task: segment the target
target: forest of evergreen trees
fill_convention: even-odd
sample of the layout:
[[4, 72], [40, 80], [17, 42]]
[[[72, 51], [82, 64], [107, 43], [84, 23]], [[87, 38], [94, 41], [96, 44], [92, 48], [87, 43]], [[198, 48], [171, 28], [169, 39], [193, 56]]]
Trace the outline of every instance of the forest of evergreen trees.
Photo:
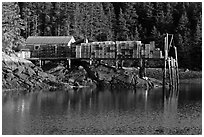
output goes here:
[[114, 3], [106, 2], [81, 2], [83, 3], [75, 2], [2, 2], [2, 40], [3, 49], [7, 47], [14, 48], [25, 43], [25, 39], [29, 36], [62, 36], [73, 35], [76, 39], [87, 38], [92, 41], [119, 40], [140, 40], [145, 43], [151, 40], [156, 40], [156, 46], [162, 48], [164, 40], [164, 34], [167, 33], [174, 34], [174, 43], [178, 49], [179, 66], [191, 69], [202, 69], [202, 2], [142, 2], [128, 3], [119, 2], [121, 3], [113, 2]]

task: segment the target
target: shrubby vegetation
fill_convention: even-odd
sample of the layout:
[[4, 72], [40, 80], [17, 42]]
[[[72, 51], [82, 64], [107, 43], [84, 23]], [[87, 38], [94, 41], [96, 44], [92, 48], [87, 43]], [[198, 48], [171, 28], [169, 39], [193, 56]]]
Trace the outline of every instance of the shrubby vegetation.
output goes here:
[[147, 42], [151, 40], [155, 40], [157, 44], [156, 46], [162, 48], [164, 42], [163, 37], [165, 33], [169, 33], [174, 34], [174, 42], [178, 49], [179, 65], [182, 67], [201, 69], [202, 67], [202, 3], [190, 2], [174, 2], [170, 3], [164, 2], [154, 2], [120, 3], [111, 3], [99, 2], [95, 3], [53, 2], [2, 2], [2, 16], [3, 50], [7, 47], [16, 49], [15, 48], [22, 45], [28, 36], [57, 36], [72, 35], [77, 39], [83, 38], [85, 37], [91, 40], [101, 41], [108, 40], [142, 40], [143, 42]]

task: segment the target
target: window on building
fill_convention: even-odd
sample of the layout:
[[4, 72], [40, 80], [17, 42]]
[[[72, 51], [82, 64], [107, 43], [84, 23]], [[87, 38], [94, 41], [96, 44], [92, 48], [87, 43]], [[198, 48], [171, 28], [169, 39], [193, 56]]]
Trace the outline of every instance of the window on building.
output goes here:
[[41, 45], [35, 45], [34, 48], [34, 50], [39, 50], [40, 46]]

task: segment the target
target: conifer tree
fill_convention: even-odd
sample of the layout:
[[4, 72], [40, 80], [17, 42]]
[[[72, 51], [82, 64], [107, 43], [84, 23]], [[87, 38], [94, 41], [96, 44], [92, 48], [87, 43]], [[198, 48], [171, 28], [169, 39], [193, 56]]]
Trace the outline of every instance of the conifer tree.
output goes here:
[[2, 48], [3, 50], [8, 47], [9, 48], [11, 49], [12, 47], [20, 45], [24, 43], [24, 38], [21, 36], [20, 36], [22, 28], [23, 30], [24, 28], [24, 21], [20, 18], [19, 11], [19, 7], [17, 3], [11, 2], [3, 2], [2, 5]]
[[[91, 2], [93, 3], [85, 2], [42, 2], [38, 3], [34, 2], [24, 2], [16, 3], [12, 2], [10, 3], [3, 3], [2, 8], [2, 21], [3, 43], [7, 42], [11, 45], [19, 41], [22, 37], [26, 38], [29, 36], [45, 36], [50, 35], [54, 36], [61, 35], [61, 36], [72, 35], [77, 39], [86, 37], [93, 40], [146, 40], [153, 36], [156, 40], [166, 33], [173, 33], [174, 35], [175, 44], [178, 48], [178, 53], [180, 66], [186, 67], [199, 65], [201, 61], [201, 35], [202, 3], [198, 2], [180, 2], [168, 3], [160, 2], [152, 3], [154, 2], [121, 3]], [[156, 41], [156, 44], [164, 45]]]
[[189, 23], [186, 12], [184, 12], [181, 17], [179, 21], [178, 28], [177, 26], [176, 32], [176, 36], [179, 36], [175, 38], [177, 38], [178, 49], [180, 53], [178, 56], [179, 57], [179, 61], [183, 63], [181, 65], [188, 67], [190, 67], [190, 43], [189, 39], [190, 35], [190, 32], [188, 27]]
[[133, 39], [131, 40], [136, 40], [136, 41], [140, 40], [139, 31], [138, 32], [138, 27], [136, 25], [135, 29], [134, 34], [135, 32]]
[[201, 19], [202, 19], [201, 17], [198, 21], [197, 26], [196, 24], [196, 29], [194, 34], [193, 37], [191, 44], [191, 64], [192, 68], [197, 68], [202, 69], [202, 29], [201, 25], [202, 23]]
[[165, 15], [165, 23], [163, 24], [165, 27], [165, 33], [172, 33], [173, 31], [172, 32], [173, 24], [173, 9], [170, 3], [169, 2], [166, 4], [164, 4], [164, 9], [166, 10]]
[[107, 36], [107, 40], [114, 40], [116, 39], [115, 36], [116, 18], [114, 8], [112, 3], [108, 2], [103, 2], [105, 3], [102, 3], [104, 8], [104, 12], [107, 19], [107, 24], [106, 28], [108, 29]]
[[74, 2], [74, 10], [75, 8], [74, 13], [74, 24], [73, 22], [74, 33], [73, 33], [76, 39], [81, 38], [79, 37], [84, 37], [85, 35], [82, 29], [83, 29], [84, 26], [83, 21], [82, 10], [83, 12], [82, 7], [82, 5], [80, 3], [76, 2], [75, 4]]
[[139, 35], [136, 33], [138, 33], [137, 29], [138, 21], [138, 16], [134, 7], [135, 3], [126, 3], [127, 9], [126, 7], [125, 14], [124, 13], [127, 24], [127, 27], [129, 31], [128, 34], [128, 36], [131, 40], [136, 39], [135, 36], [138, 38]]
[[129, 40], [128, 34], [128, 30], [129, 31], [127, 27], [127, 23], [124, 15], [121, 9], [120, 12], [118, 22], [118, 29], [117, 36], [117, 40]]

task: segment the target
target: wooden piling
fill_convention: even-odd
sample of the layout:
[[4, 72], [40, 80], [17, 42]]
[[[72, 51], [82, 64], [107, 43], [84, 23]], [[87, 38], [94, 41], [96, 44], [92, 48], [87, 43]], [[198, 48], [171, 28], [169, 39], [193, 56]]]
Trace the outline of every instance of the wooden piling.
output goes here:
[[177, 51], [177, 49], [174, 45], [175, 53], [175, 60], [176, 70], [176, 74], [177, 82], [176, 80], [177, 83], [177, 87], [179, 84], [179, 77], [178, 64]]
[[172, 79], [171, 66], [171, 61], [169, 57], [168, 59], [168, 63], [169, 75], [169, 79], [170, 89], [172, 85]]
[[175, 85], [175, 79], [174, 74], [175, 76], [175, 72], [174, 69], [175, 71], [174, 64], [174, 60], [171, 56], [171, 69], [172, 75], [171, 73], [172, 85], [172, 89], [174, 89]]
[[163, 77], [163, 89], [165, 89], [165, 84], [166, 86], [165, 82], [166, 84], [166, 65], [168, 54], [168, 50], [167, 52], [168, 46], [168, 40], [167, 42], [168, 38], [167, 39], [168, 35], [167, 33], [167, 36], [165, 38], [164, 53], [164, 64]]
[[139, 75], [140, 79], [141, 78], [145, 77], [145, 64], [144, 66], [145, 63], [143, 58], [141, 58], [140, 60], [140, 64]]
[[115, 64], [115, 68], [118, 69], [118, 60], [116, 58]]
[[177, 82], [177, 76], [176, 65], [176, 61], [177, 60], [173, 59], [174, 71], [174, 84], [176, 89], [178, 85]]
[[42, 66], [46, 65], [45, 64], [45, 60], [42, 60]]
[[40, 59], [39, 62], [40, 67], [42, 67], [42, 61]]
[[163, 75], [163, 88], [165, 88], [165, 84], [166, 74], [166, 59], [164, 57], [164, 62]]
[[177, 72], [176, 63], [176, 59], [174, 59], [174, 69], [175, 73], [174, 78], [175, 76], [175, 82], [176, 87], [177, 89], [178, 85], [177, 79], [178, 81], [177, 76]]
[[93, 62], [92, 57], [89, 62], [90, 66], [92, 66]]
[[70, 70], [71, 66], [71, 59], [68, 59], [68, 67]]

